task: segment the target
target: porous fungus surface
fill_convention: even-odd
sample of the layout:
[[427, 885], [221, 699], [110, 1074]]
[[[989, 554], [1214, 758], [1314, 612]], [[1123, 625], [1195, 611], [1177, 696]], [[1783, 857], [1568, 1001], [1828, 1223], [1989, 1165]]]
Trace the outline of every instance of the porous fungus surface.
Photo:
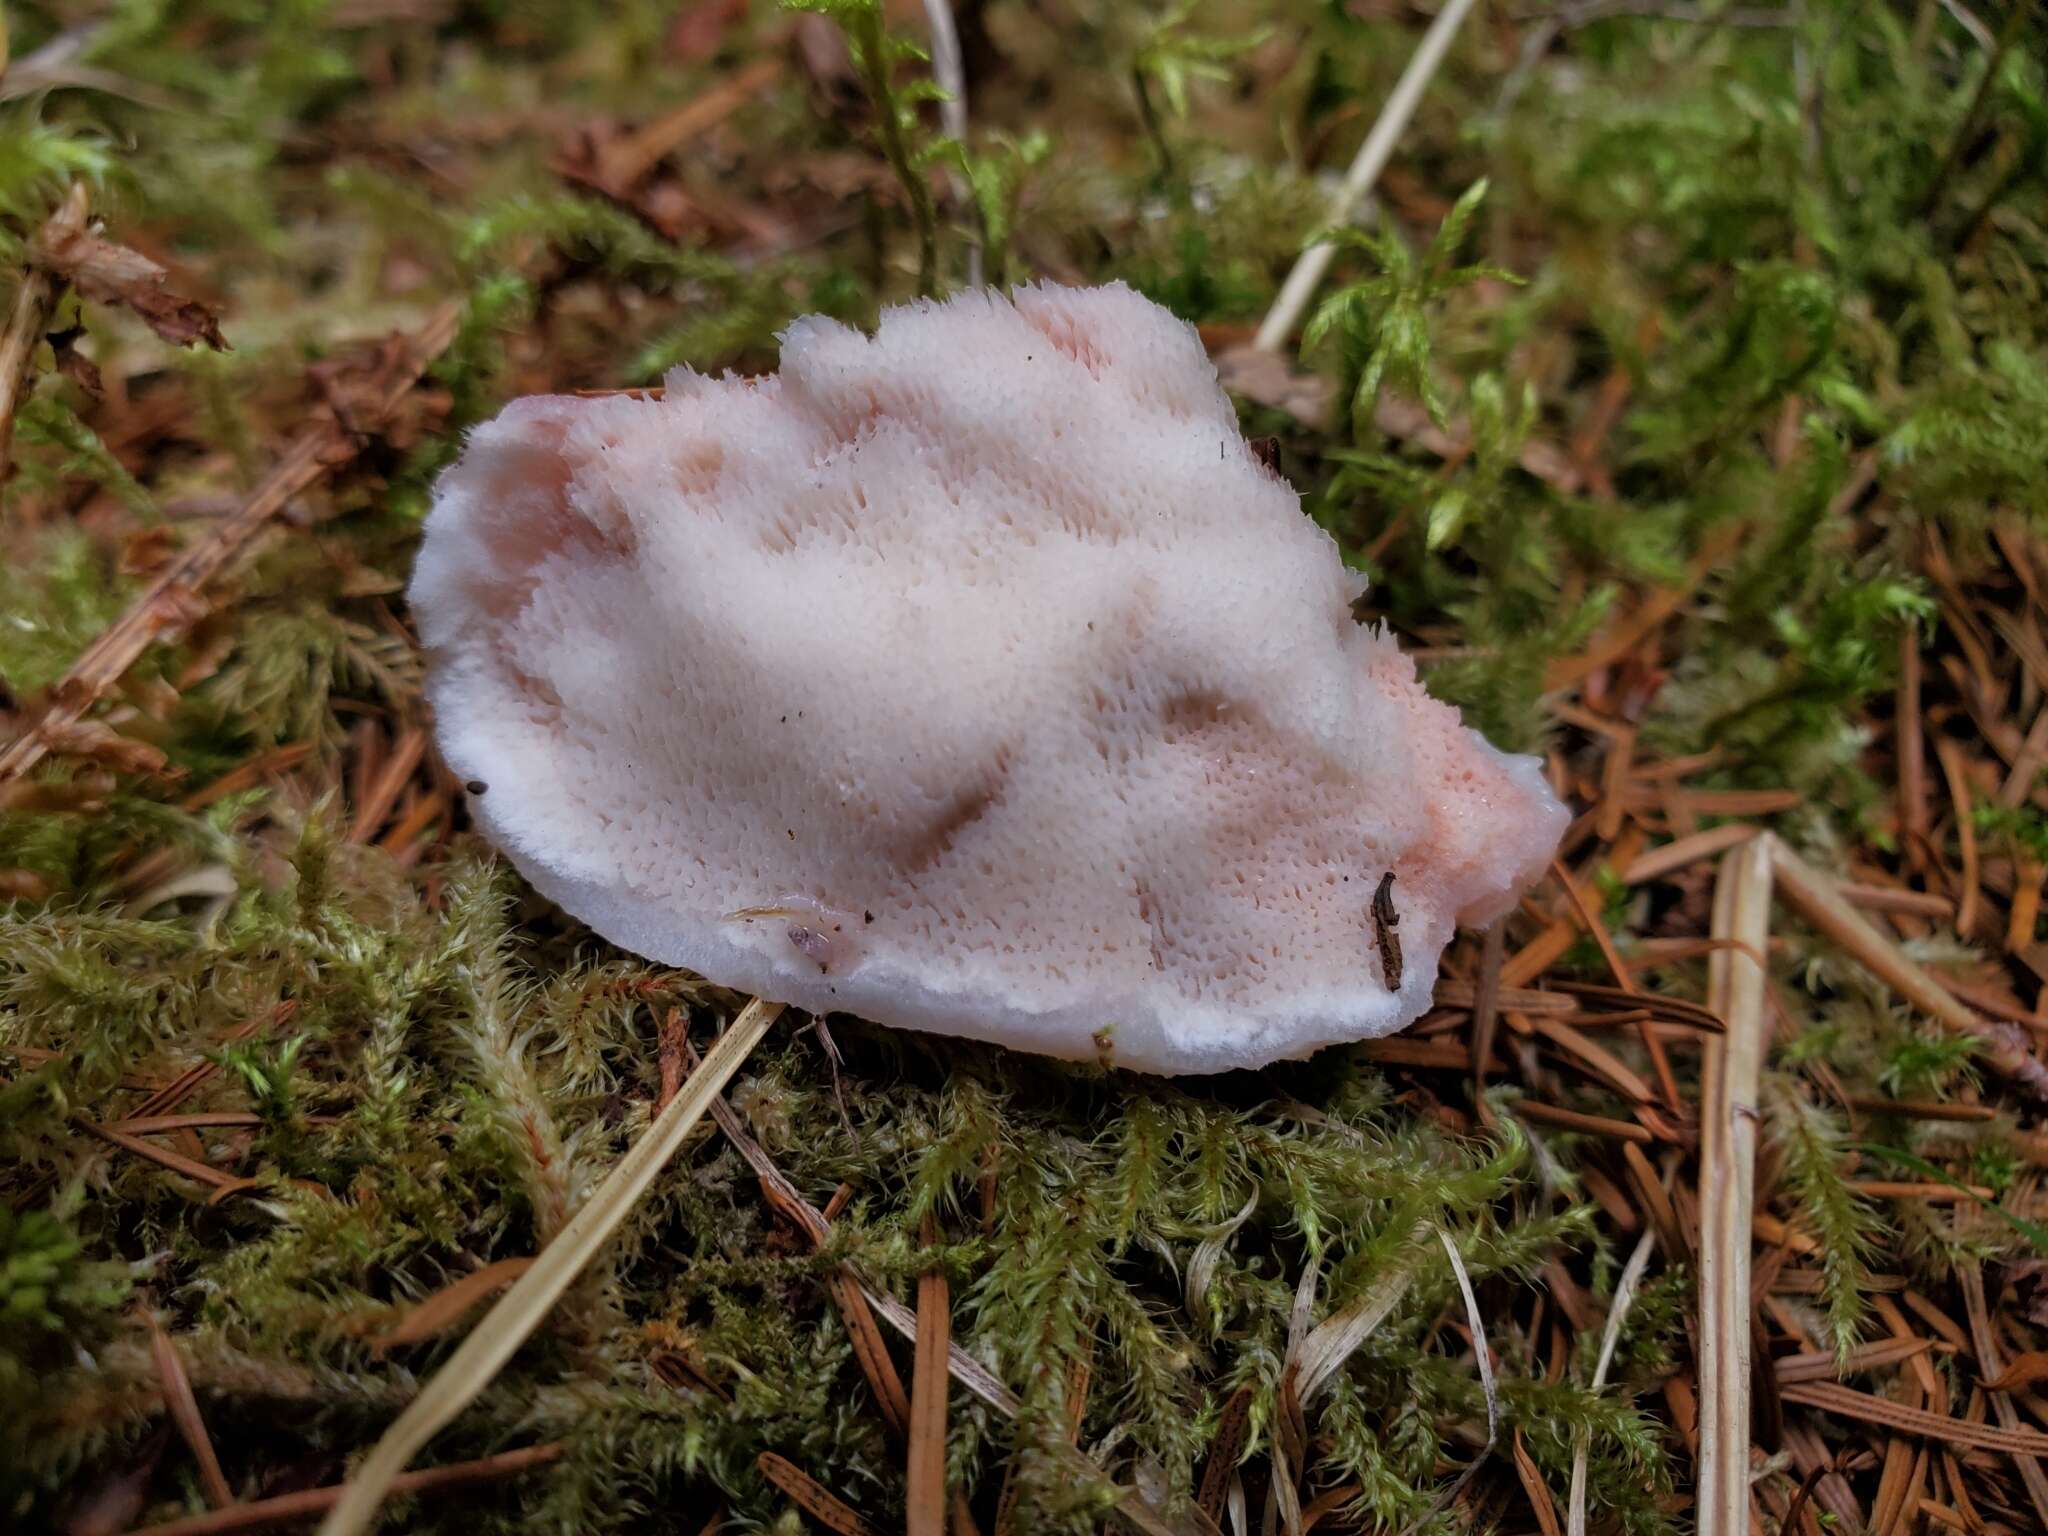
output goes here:
[[1426, 694], [1393, 640], [1352, 618], [1364, 584], [1247, 445], [1194, 331], [1129, 289], [1039, 287], [890, 309], [872, 336], [817, 317], [790, 326], [776, 377], [670, 376], [664, 398], [527, 398], [477, 430], [440, 485], [410, 595], [428, 650], [440, 742], [484, 829], [538, 889], [622, 947], [788, 1004], [1163, 1072], [1247, 1067], [1399, 1028], [1423, 1011], [1454, 923], [1490, 921], [1546, 863], [1567, 817], [1531, 759], [1502, 755]]

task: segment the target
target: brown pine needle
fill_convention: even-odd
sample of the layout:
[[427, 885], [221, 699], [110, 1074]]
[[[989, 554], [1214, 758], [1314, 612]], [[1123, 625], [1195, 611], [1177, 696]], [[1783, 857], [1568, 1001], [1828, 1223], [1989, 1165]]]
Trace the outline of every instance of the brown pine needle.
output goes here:
[[1881, 1425], [1904, 1434], [1931, 1438], [1939, 1442], [2033, 1458], [2048, 1457], [2048, 1434], [2021, 1427], [1993, 1426], [1910, 1407], [1829, 1381], [1787, 1385], [1781, 1390], [1784, 1400], [1845, 1418]]
[[532, 1257], [515, 1257], [494, 1262], [465, 1276], [409, 1308], [393, 1327], [369, 1340], [368, 1348], [379, 1354], [437, 1336], [460, 1322], [476, 1305], [515, 1282], [535, 1263]]
[[[1616, 983], [1624, 992], [1634, 995], [1639, 991], [1632, 974], [1623, 960], [1599, 914], [1586, 901], [1583, 894], [1561, 861], [1552, 860], [1552, 874], [1562, 887], [1574, 912], [1598, 947]], [[1661, 1041], [1646, 1018], [1637, 1024], [1639, 1036], [1657, 1079], [1664, 1106], [1674, 1114], [1681, 1113], [1681, 1100], [1675, 1075]]]
[[1970, 808], [1970, 767], [1962, 758], [1962, 748], [1946, 736], [1935, 742], [1935, 756], [1942, 764], [1942, 778], [1948, 779], [1948, 798], [1956, 810], [1956, 845], [1962, 857], [1962, 895], [1956, 898], [1956, 932], [1966, 938], [1976, 930], [1976, 912], [1982, 897], [1976, 872], [1976, 820]]
[[[934, 1264], [919, 1276], [917, 1287], [917, 1328], [909, 1420], [906, 1504], [907, 1536], [946, 1536], [946, 1485], [947, 1353], [950, 1340], [949, 1296], [944, 1272]], [[927, 1212], [921, 1240], [928, 1249], [937, 1245], [936, 1224]]]
[[801, 1508], [807, 1515], [839, 1536], [880, 1536], [879, 1531], [835, 1495], [787, 1459], [772, 1452], [762, 1452], [757, 1458], [756, 1469]]
[[[1958, 1266], [1958, 1277], [1980, 1372], [1987, 1381], [1999, 1379], [2007, 1371], [2004, 1357], [1992, 1326], [1985, 1299], [1981, 1268], [1975, 1261]], [[2015, 1455], [2015, 1465], [2043, 1528], [2048, 1530], [2048, 1474], [2038, 1456]], [[2009, 1391], [1990, 1390], [1988, 1396], [1992, 1412], [2004, 1429], [2016, 1431], [2021, 1429], [2019, 1411]]]
[[242, 1182], [234, 1176], [214, 1167], [147, 1141], [94, 1123], [81, 1117], [75, 1117], [73, 1123], [78, 1128], [120, 1149], [131, 1153], [177, 1174], [216, 1189], [222, 1189]]
[[[187, 1517], [133, 1530], [128, 1536], [232, 1536], [237, 1533], [297, 1524], [332, 1507], [341, 1499], [345, 1485], [338, 1484], [240, 1504], [203, 1515]], [[411, 1495], [502, 1480], [557, 1461], [565, 1448], [558, 1442], [549, 1442], [477, 1459], [404, 1474], [393, 1481], [390, 1491], [393, 1495]]]
[[137, 1311], [150, 1330], [152, 1350], [167, 1409], [179, 1433], [197, 1464], [201, 1486], [209, 1505], [216, 1510], [227, 1508], [236, 1502], [212, 1444], [182, 1360], [175, 1345], [146, 1306]]
[[672, 1101], [530, 1267], [518, 1278], [376, 1445], [321, 1526], [322, 1536], [353, 1536], [369, 1528], [395, 1480], [416, 1453], [485, 1389], [599, 1252], [670, 1161], [691, 1130], [783, 1010], [783, 1005], [755, 999], [734, 1019]]

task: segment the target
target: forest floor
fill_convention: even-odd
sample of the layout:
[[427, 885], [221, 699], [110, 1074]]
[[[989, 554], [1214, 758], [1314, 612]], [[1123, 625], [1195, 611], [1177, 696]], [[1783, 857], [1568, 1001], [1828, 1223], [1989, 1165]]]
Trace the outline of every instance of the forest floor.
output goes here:
[[[1541, 753], [1576, 814], [1553, 871], [1494, 932], [1452, 946], [1429, 1014], [1406, 1034], [1254, 1073], [1170, 1081], [835, 1020], [778, 1022], [598, 1259], [429, 1447], [394, 1513], [408, 1530], [1271, 1531], [2048, 1530], [2048, 950], [2040, 925], [2048, 846], [2048, 24], [2031, 0], [1482, 0], [1459, 25], [1313, 303], [1264, 351], [1251, 338], [1436, 16], [1434, 3], [959, 3], [968, 138], [947, 142], [916, 3], [801, 14], [746, 0], [24, 3], [12, 5], [0, 102], [0, 1459], [0, 1525], [75, 1533], [252, 1531], [307, 1520], [636, 1142], [745, 1000], [603, 945], [492, 860], [431, 746], [404, 586], [433, 483], [468, 427], [523, 393], [649, 386], [671, 368], [772, 370], [780, 327], [812, 311], [871, 325], [881, 307], [966, 281], [1126, 281], [1197, 325], [1243, 413], [1438, 693], [1504, 747]], [[948, 1334], [959, 1350], [943, 1414], [905, 1413], [909, 1385]]]

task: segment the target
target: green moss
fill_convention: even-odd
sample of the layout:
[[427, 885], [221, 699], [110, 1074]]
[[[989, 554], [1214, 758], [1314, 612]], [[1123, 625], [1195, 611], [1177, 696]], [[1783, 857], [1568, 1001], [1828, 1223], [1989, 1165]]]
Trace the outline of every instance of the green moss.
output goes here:
[[[307, 416], [306, 367], [460, 298], [465, 314], [416, 435], [383, 442], [307, 494], [220, 584], [218, 611], [133, 671], [122, 726], [166, 752], [160, 778], [55, 760], [1, 809], [0, 1099], [0, 1393], [28, 1430], [0, 1449], [6, 1518], [32, 1529], [143, 1456], [163, 1418], [155, 1364], [127, 1306], [137, 1280], [168, 1322], [238, 1490], [337, 1472], [448, 1354], [450, 1336], [380, 1352], [370, 1342], [421, 1296], [545, 1242], [648, 1122], [662, 1021], [679, 1009], [703, 1040], [736, 1000], [597, 943], [460, 838], [409, 864], [348, 837], [352, 732], [418, 720], [420, 672], [398, 601], [433, 480], [469, 426], [515, 392], [651, 383], [671, 368], [771, 367], [777, 330], [813, 310], [856, 322], [962, 272], [971, 228], [995, 277], [1124, 278], [1224, 341], [1262, 313], [1413, 43], [1412, 28], [1359, 7], [1206, 5], [1048, 26], [1026, 5], [987, 8], [1004, 67], [976, 87], [969, 143], [938, 141], [917, 51], [868, 4], [830, 5], [856, 44], [854, 80], [794, 62], [663, 168], [698, 215], [682, 235], [551, 170], [583, 125], [643, 124], [715, 87], [789, 21], [757, 5], [703, 46], [678, 40], [673, 4], [465, 7], [363, 22], [353, 8], [188, 0], [117, 5], [78, 38], [87, 82], [0, 105], [0, 257], [12, 259], [73, 177], [90, 181], [113, 236], [144, 241], [223, 304], [232, 354], [183, 357], [105, 305], [86, 305], [87, 345], [109, 375], [177, 398], [163, 437], [125, 443], [74, 384], [37, 369], [0, 505], [0, 678], [11, 703], [45, 690], [137, 594], [138, 531], [201, 538]], [[1918, 568], [1931, 536], [1965, 558], [2000, 516], [2037, 524], [2048, 499], [2048, 215], [2041, 60], [2016, 48], [1993, 77], [1942, 12], [1925, 40], [1889, 8], [1816, 0], [1778, 29], [1701, 26], [1626, 15], [1569, 28], [1522, 69], [1497, 28], [1468, 30], [1401, 145], [1370, 236], [1348, 230], [1307, 361], [1336, 375], [1336, 428], [1248, 405], [1317, 519], [1373, 581], [1369, 613], [1424, 650], [1426, 680], [1502, 744], [1591, 761], [1551, 705], [1552, 667], [1657, 600], [1674, 603], [1660, 646], [1614, 684], [1648, 754], [1720, 750], [1706, 788], [1792, 787], [1808, 805], [1785, 824], [1825, 859], [1879, 830], [1887, 802], [1868, 751], [1893, 693], [1899, 639], [1941, 622]], [[1014, 1423], [954, 1395], [949, 1462], [982, 1509], [1009, 1479], [1021, 1531], [1096, 1529], [1105, 1495], [1071, 1475], [1069, 1393], [1087, 1375], [1079, 1442], [1119, 1471], [1193, 1487], [1233, 1391], [1253, 1389], [1241, 1467], [1257, 1497], [1302, 1275], [1322, 1317], [1365, 1294], [1424, 1223], [1449, 1231], [1485, 1293], [1506, 1421], [1558, 1498], [1587, 1436], [1593, 1505], [1633, 1534], [1668, 1530], [1674, 1438], [1647, 1392], [1683, 1350], [1688, 1273], [1656, 1271], [1632, 1307], [1609, 1391], [1590, 1392], [1591, 1330], [1557, 1376], [1549, 1341], [1518, 1334], [1549, 1264], [1605, 1295], [1617, 1268], [1613, 1225], [1577, 1198], [1592, 1144], [1544, 1131], [1454, 1134], [1462, 1077], [1387, 1074], [1350, 1050], [1254, 1076], [1169, 1084], [834, 1021], [842, 1065], [794, 1025], [772, 1035], [730, 1093], [749, 1129], [809, 1198], [852, 1197], [822, 1254], [777, 1223], [741, 1159], [708, 1128], [513, 1366], [434, 1447], [440, 1460], [559, 1438], [565, 1455], [544, 1478], [410, 1510], [418, 1531], [693, 1528], [714, 1499], [764, 1529], [794, 1518], [753, 1461], [784, 1453], [884, 1527], [901, 1519], [902, 1470], [822, 1282], [842, 1260], [908, 1296], [924, 1217], [940, 1223], [957, 1338], [1021, 1395]], [[1823, 1240], [1821, 1312], [1838, 1349], [1857, 1337], [1863, 1277], [1881, 1251], [1932, 1281], [2015, 1238], [1956, 1232], [1907, 1207], [1890, 1237], [1845, 1172], [1845, 1128], [1817, 1084], [1929, 1097], [1972, 1087], [1972, 1058], [1873, 997], [1840, 956], [1797, 940], [1779, 992], [1791, 1018], [1764, 1109], [1781, 1210]], [[1311, 1478], [1392, 1530], [1421, 1515], [1485, 1410], [1446, 1314], [1453, 1282], [1432, 1249], [1410, 1293], [1319, 1400]], [[80, 1132], [190, 1069], [207, 1075], [179, 1108], [255, 1118], [201, 1133], [209, 1156], [255, 1183], [225, 1198]], [[1609, 887], [1603, 915], [1625, 953], [1661, 931], [1665, 898]], [[309, 748], [289, 774], [183, 810], [217, 776], [280, 746]], [[16, 62], [75, 23], [67, 7], [9, 7]], [[1998, 1189], [2017, 1169], [2004, 1120], [1958, 1154]], [[174, 1447], [146, 1492], [153, 1517], [197, 1507]], [[1983, 812], [1987, 845], [2041, 852], [2039, 814]], [[1447, 436], [1379, 429], [1379, 404], [1430, 417]], [[1643, 965], [1644, 977], [1690, 996], [1697, 967]], [[1889, 1116], [1876, 1133], [1904, 1149], [1924, 1134]], [[1604, 1090], [1571, 1088], [1575, 1106], [1616, 1114]]]

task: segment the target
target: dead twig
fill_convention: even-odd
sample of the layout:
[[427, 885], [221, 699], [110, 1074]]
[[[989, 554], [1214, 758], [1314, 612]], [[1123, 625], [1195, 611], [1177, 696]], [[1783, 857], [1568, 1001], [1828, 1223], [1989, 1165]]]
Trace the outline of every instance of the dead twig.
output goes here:
[[1749, 1529], [1750, 1332], [1751, 1327], [1750, 1261], [1759, 1085], [1765, 1037], [1763, 956], [1768, 937], [1773, 869], [1768, 835], [1724, 855], [1714, 903], [1712, 933], [1741, 947], [1717, 950], [1709, 961], [1709, 1005], [1726, 1021], [1726, 1034], [1705, 1045], [1700, 1165], [1700, 1445], [1697, 1490], [1699, 1536], [1745, 1536]]
[[[21, 278], [5, 332], [0, 335], [0, 484], [11, 475], [11, 446], [17, 412], [27, 393], [35, 349], [43, 338], [60, 291], [58, 280], [45, 268], [32, 262]], [[85, 230], [89, 196], [84, 182], [74, 184], [64, 201], [44, 226], [44, 234], [60, 237]]]

